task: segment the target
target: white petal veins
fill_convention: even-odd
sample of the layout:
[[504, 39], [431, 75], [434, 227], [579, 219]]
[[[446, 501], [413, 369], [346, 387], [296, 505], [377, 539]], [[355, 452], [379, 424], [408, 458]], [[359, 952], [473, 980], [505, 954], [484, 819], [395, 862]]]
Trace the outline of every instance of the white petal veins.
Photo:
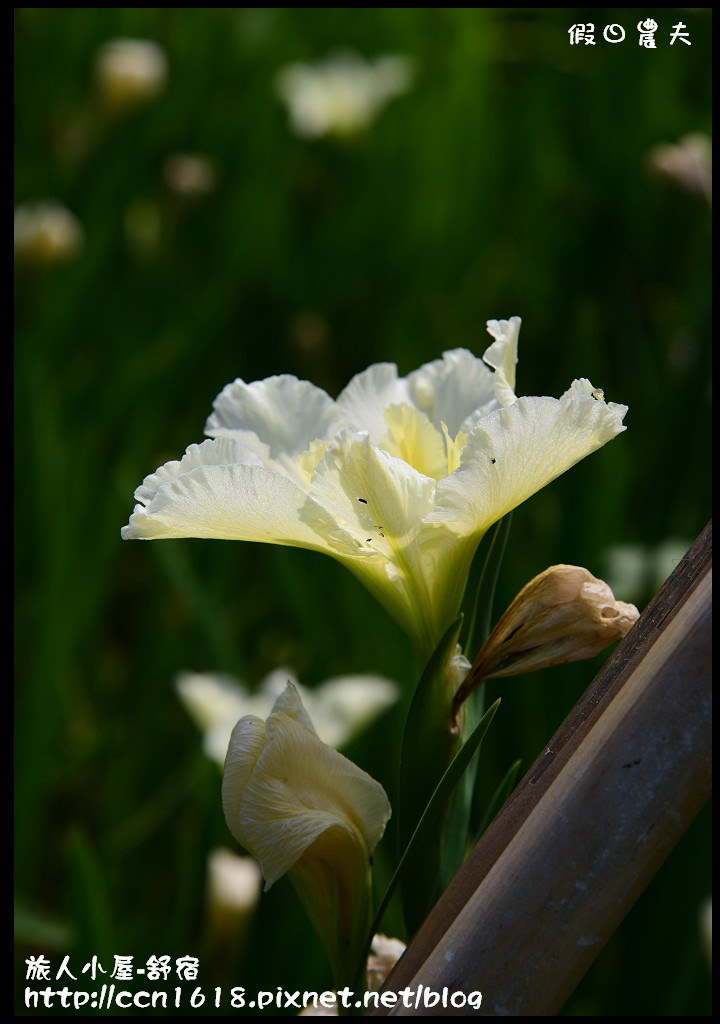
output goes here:
[[356, 554], [358, 545], [325, 510], [288, 479], [264, 467], [235, 465], [227, 466], [208, 465], [200, 467], [161, 486], [146, 509], [138, 504], [122, 534], [124, 539], [151, 539], [193, 537], [259, 541], [319, 550], [339, 556]]
[[344, 432], [334, 441], [318, 465], [312, 478], [310, 494], [346, 532], [361, 540], [370, 538], [375, 549], [392, 557], [392, 550], [412, 542], [422, 517], [432, 509], [435, 481], [419, 473], [405, 462], [374, 446], [367, 434], [353, 434]]

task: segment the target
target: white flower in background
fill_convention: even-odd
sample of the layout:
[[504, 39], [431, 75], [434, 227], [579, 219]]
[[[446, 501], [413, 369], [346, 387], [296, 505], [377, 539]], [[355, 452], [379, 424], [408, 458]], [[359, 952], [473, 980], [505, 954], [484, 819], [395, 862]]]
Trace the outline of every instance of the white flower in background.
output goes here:
[[314, 64], [294, 63], [282, 69], [276, 77], [276, 90], [287, 107], [293, 129], [300, 136], [312, 138], [328, 135], [351, 135], [368, 127], [382, 109], [391, 99], [409, 90], [414, 76], [414, 65], [409, 57], [398, 55], [383, 56], [369, 62], [355, 53], [338, 53]]
[[177, 153], [168, 157], [163, 168], [163, 176], [166, 184], [171, 191], [181, 197], [190, 199], [199, 198], [212, 192], [217, 182], [217, 174], [215, 162], [210, 158], [200, 154], [188, 153]]
[[605, 550], [603, 557], [606, 567], [605, 577], [614, 592], [622, 594], [624, 598], [633, 601], [655, 594], [680, 562], [691, 546], [691, 541], [674, 538], [669, 538], [656, 547], [649, 547], [633, 544], [625, 544], [615, 545]]
[[67, 261], [76, 255], [82, 247], [84, 236], [82, 227], [76, 216], [60, 203], [53, 201], [42, 201], [20, 205], [14, 211], [14, 251], [16, 259], [24, 263], [40, 266], [48, 266]]
[[228, 827], [238, 842], [259, 860], [268, 890], [281, 876], [288, 873], [332, 960], [336, 981], [352, 978], [369, 927], [371, 910], [370, 858], [390, 816], [390, 806], [382, 786], [359, 768], [320, 740], [294, 686], [288, 684], [266, 721], [254, 715], [243, 717], [234, 728], [226, 760], [222, 788], [223, 807]]
[[373, 939], [367, 966], [368, 988], [372, 991], [379, 991], [393, 968], [405, 951], [406, 945], [400, 940], [387, 937], [381, 934], [376, 934]]
[[234, 934], [246, 923], [259, 900], [261, 891], [262, 877], [258, 862], [252, 857], [240, 856], [224, 848], [216, 848], [211, 851], [208, 857], [207, 894], [210, 929], [217, 936]]
[[704, 197], [710, 203], [712, 199], [712, 143], [710, 138], [702, 133], [691, 133], [681, 138], [677, 144], [660, 143], [652, 147], [647, 156], [649, 167], [656, 173], [680, 185], [689, 191], [694, 192]]
[[490, 526], [541, 488], [624, 430], [625, 406], [607, 402], [586, 378], [576, 379], [559, 400], [547, 397], [514, 397], [519, 317], [508, 321], [489, 321], [488, 329], [495, 340], [481, 360], [465, 349], [455, 349], [401, 379], [394, 364], [376, 364], [354, 377], [336, 401], [310, 383], [285, 374], [248, 384], [238, 379], [219, 394], [205, 429], [212, 439], [189, 447], [183, 459], [168, 463], [146, 478], [134, 494], [138, 503], [122, 535], [126, 539], [201, 537], [268, 542], [323, 551], [344, 564], [361, 580], [413, 638], [420, 653], [427, 658], [458, 613], [475, 549]]
[[[367, 987], [369, 991], [379, 991], [396, 963], [405, 951], [406, 947], [405, 943], [397, 939], [389, 938], [380, 934], [376, 934], [373, 939], [367, 963]], [[310, 1004], [298, 1015], [313, 1016], [339, 1016], [336, 1004], [331, 1008]]]
[[162, 48], [155, 42], [139, 39], [117, 39], [105, 43], [100, 49], [96, 58], [96, 78], [101, 95], [108, 107], [117, 110], [131, 108], [153, 99], [162, 92], [166, 84], [168, 72], [167, 58]]
[[310, 690], [301, 687], [291, 670], [279, 667], [265, 678], [256, 692], [250, 692], [243, 684], [231, 677], [207, 673], [182, 672], [176, 679], [176, 689], [191, 716], [204, 734], [204, 750], [208, 757], [223, 765], [232, 731], [239, 718], [249, 714], [264, 718], [269, 715], [276, 700], [284, 691], [289, 681], [295, 686], [322, 741], [335, 748], [341, 747], [366, 728], [378, 716], [399, 698], [399, 686], [387, 679], [373, 675], [358, 675], [333, 678]]

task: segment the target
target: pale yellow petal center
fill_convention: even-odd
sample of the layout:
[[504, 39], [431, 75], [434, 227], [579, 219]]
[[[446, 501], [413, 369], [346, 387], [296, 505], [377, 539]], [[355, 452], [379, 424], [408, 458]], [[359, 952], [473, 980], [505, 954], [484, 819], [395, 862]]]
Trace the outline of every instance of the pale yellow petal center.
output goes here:
[[453, 472], [459, 464], [461, 452], [467, 440], [467, 436], [461, 432], [453, 440], [445, 423], [442, 423], [442, 434], [432, 423], [425, 413], [408, 404], [402, 403], [390, 406], [384, 413], [388, 429], [380, 445], [388, 453], [403, 460], [419, 472], [438, 481]]

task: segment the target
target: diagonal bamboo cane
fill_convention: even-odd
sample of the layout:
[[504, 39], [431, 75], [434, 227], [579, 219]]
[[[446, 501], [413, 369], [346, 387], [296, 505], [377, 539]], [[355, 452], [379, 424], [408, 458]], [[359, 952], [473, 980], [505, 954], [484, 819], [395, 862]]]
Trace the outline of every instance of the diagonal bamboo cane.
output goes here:
[[[711, 527], [710, 523], [592, 683], [447, 888], [386, 983], [385, 993], [413, 989], [412, 1006], [379, 1007], [373, 1015], [540, 1016], [556, 1013], [705, 802], [710, 792]], [[414, 995], [420, 984], [438, 991], [483, 992], [480, 1010], [414, 1006]]]

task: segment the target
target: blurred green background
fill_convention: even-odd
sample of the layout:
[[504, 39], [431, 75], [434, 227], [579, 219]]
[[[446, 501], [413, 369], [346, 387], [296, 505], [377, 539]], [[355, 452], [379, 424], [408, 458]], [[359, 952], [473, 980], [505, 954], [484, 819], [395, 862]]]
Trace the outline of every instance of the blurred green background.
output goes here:
[[[309, 687], [336, 673], [376, 671], [411, 686], [417, 673], [408, 641], [349, 573], [329, 559], [291, 549], [195, 540], [123, 545], [119, 538], [141, 478], [200, 439], [212, 400], [227, 382], [292, 372], [335, 393], [372, 361], [396, 361], [402, 374], [456, 346], [484, 352], [486, 319], [522, 315], [518, 393], [557, 396], [579, 375], [630, 407], [626, 433], [517, 509], [498, 594], [498, 612], [531, 576], [556, 562], [578, 563], [606, 577], [626, 564], [612, 547], [687, 548], [709, 518], [710, 212], [704, 197], [649, 169], [650, 148], [710, 129], [709, 9], [660, 9], [656, 51], [638, 48], [636, 23], [649, 16], [645, 9], [19, 9], [15, 21], [16, 204], [52, 199], [73, 211], [84, 240], [65, 260], [20, 255], [16, 275], [16, 797], [17, 985], [23, 989], [25, 956], [43, 952], [56, 964], [68, 952], [76, 969], [96, 954], [107, 968], [115, 955], [200, 955], [202, 984], [328, 988], [325, 957], [286, 879], [265, 895], [237, 958], [219, 955], [208, 934], [205, 895], [206, 855], [219, 844], [235, 848], [221, 814], [218, 768], [203, 757], [199, 735], [175, 696], [173, 678], [183, 669], [229, 672], [255, 686], [271, 668], [290, 664]], [[709, 1012], [709, 977], [699, 925], [699, 907], [709, 895], [709, 820], [703, 812], [568, 1002], [567, 1015], [702, 1015]], [[279, 69], [294, 61], [316, 61], [342, 48], [370, 58], [394, 52], [414, 58], [414, 83], [356, 135], [307, 139], [295, 134], [273, 84]], [[489, 796], [515, 757], [528, 768], [601, 664], [604, 658], [491, 687], [504, 701], [483, 749], [480, 771]], [[120, 112], [99, 94], [94, 68], [98, 47], [118, 36], [154, 40], [167, 55], [167, 82], [155, 97]], [[400, 714], [398, 707], [352, 744], [347, 753], [394, 793]], [[187, 152], [208, 158], [206, 188], [182, 186], [167, 159]], [[647, 604], [664, 573], [648, 570], [616, 591], [617, 597]], [[568, 28], [594, 21], [596, 46], [570, 46]], [[384, 885], [392, 860], [392, 833], [378, 849], [378, 881]], [[604, 43], [601, 28], [614, 21], [627, 28], [623, 44]], [[672, 24], [685, 22], [693, 45], [668, 45]], [[388, 935], [400, 927], [395, 906], [385, 921]]]

